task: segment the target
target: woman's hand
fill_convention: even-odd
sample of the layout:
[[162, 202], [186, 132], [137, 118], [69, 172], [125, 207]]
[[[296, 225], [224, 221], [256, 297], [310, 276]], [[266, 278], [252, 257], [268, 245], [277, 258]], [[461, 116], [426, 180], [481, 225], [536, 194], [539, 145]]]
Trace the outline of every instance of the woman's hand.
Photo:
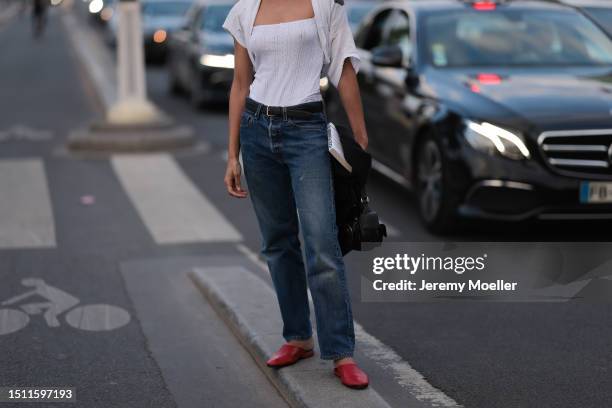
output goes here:
[[233, 80], [230, 93], [229, 110], [229, 128], [228, 151], [228, 159], [224, 182], [228, 192], [232, 197], [241, 198], [246, 198], [247, 192], [241, 188], [241, 166], [239, 161], [240, 143], [239, 131], [241, 114], [244, 110], [246, 98], [248, 94], [253, 75], [252, 66], [246, 48], [242, 47], [237, 41], [234, 41], [235, 48], [234, 55], [235, 64]]
[[354, 135], [355, 140], [361, 147], [364, 151], [367, 149], [369, 141], [368, 137], [366, 132], [362, 132], [362, 133]]
[[240, 163], [237, 158], [229, 158], [227, 164], [224, 180], [228, 193], [232, 196], [238, 198], [246, 198], [247, 194], [246, 190], [243, 190], [241, 186], [241, 172], [242, 172]]

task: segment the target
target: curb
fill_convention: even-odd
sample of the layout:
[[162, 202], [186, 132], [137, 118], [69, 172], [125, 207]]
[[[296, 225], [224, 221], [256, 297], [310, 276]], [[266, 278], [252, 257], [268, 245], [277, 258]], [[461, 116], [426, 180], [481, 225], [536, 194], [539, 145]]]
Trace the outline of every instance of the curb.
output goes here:
[[389, 405], [371, 386], [364, 390], [351, 390], [343, 386], [334, 375], [328, 362], [321, 361], [317, 357], [302, 361], [298, 364], [278, 370], [271, 369], [265, 365], [265, 361], [276, 349], [282, 340], [278, 334], [282, 331], [281, 322], [274, 292], [264, 281], [242, 266], [230, 266], [226, 267], [203, 267], [194, 269], [189, 274], [194, 283], [226, 322], [265, 373], [293, 407], [328, 408], [333, 400], [333, 406], [339, 408], [389, 408]]
[[68, 135], [67, 146], [70, 151], [92, 151], [113, 153], [118, 152], [154, 152], [179, 150], [193, 147], [195, 142], [193, 130], [186, 126], [174, 126], [167, 128], [146, 127], [140, 128], [119, 128], [114, 130], [102, 131], [95, 129], [76, 130]]

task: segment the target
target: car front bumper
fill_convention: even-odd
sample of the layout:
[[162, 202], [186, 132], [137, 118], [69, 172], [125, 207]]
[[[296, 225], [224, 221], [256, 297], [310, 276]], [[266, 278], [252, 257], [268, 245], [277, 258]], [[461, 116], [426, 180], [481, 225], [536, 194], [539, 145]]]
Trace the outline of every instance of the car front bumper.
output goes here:
[[[593, 180], [586, 175], [582, 178], [564, 176], [553, 172], [536, 158], [523, 161], [517, 161], [477, 152], [465, 145], [458, 159], [453, 161], [452, 184], [463, 199], [458, 211], [461, 216], [498, 220], [519, 221], [533, 218], [546, 219], [612, 219], [612, 203], [600, 204], [591, 204], [581, 203], [580, 196], [581, 182]], [[608, 181], [612, 182], [612, 175]]]

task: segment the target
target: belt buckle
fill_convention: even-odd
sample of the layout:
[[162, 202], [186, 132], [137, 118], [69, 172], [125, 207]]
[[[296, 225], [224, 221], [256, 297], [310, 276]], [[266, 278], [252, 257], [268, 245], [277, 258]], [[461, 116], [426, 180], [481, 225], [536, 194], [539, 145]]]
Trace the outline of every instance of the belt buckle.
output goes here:
[[266, 106], [266, 116], [271, 117], [269, 116], [274, 116], [269, 113], [270, 106]]

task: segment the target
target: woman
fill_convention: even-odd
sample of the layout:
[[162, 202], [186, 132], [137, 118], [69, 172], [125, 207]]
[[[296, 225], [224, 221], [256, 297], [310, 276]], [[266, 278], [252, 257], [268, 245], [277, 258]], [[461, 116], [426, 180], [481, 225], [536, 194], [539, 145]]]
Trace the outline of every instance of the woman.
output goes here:
[[[307, 281], [311, 291], [316, 316], [318, 340], [322, 360], [334, 360], [334, 371], [345, 386], [364, 389], [368, 384], [367, 375], [354, 363], [354, 331], [352, 314], [343, 261], [337, 237], [331, 168], [327, 144], [326, 119], [319, 87], [321, 75], [325, 75], [338, 90], [357, 142], [365, 149], [368, 142], [356, 75], [359, 59], [342, 0], [240, 0], [231, 10], [223, 26], [235, 39], [235, 68], [229, 107], [229, 152], [225, 181], [229, 195], [243, 199], [248, 195], [241, 185], [240, 148], [251, 197], [263, 239], [262, 252], [267, 261], [277, 295], [284, 326], [282, 335], [287, 342], [266, 362], [269, 366], [279, 368], [313, 356], [313, 343], [308, 304]], [[301, 227], [305, 248], [305, 266], [300, 246], [298, 223]]]

